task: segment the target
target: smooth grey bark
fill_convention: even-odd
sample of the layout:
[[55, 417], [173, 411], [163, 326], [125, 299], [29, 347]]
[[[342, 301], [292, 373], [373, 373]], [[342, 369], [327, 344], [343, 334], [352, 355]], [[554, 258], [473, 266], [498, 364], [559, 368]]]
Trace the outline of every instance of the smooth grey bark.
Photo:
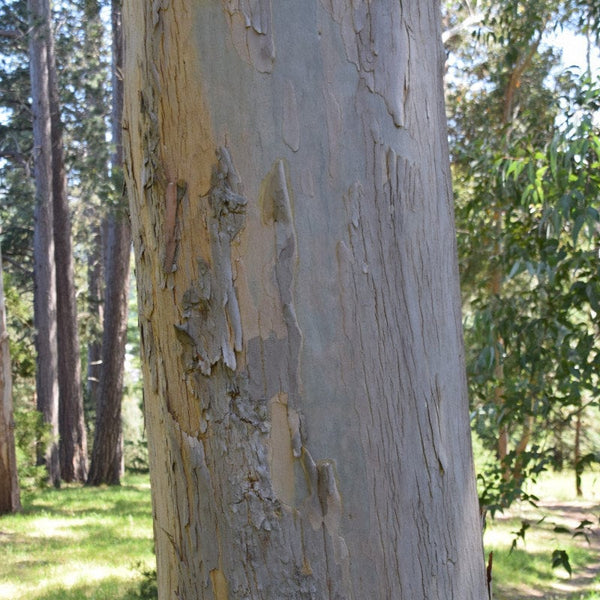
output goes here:
[[21, 509], [15, 447], [13, 411], [12, 394], [12, 384], [11, 365], [8, 334], [6, 324], [6, 316], [3, 281], [2, 257], [0, 253], [0, 515], [19, 511]]
[[85, 482], [87, 477], [87, 435], [84, 416], [76, 295], [74, 280], [74, 260], [72, 248], [72, 232], [64, 158], [62, 128], [53, 33], [49, 30], [47, 37], [48, 89], [51, 125], [52, 165], [53, 230], [56, 272], [57, 312], [58, 377], [59, 385], [59, 447], [61, 478], [67, 482]]
[[44, 422], [50, 426], [51, 440], [41, 459], [47, 467], [50, 482], [57, 487], [60, 482], [58, 415], [58, 369], [56, 275], [53, 231], [52, 150], [50, 104], [48, 81], [48, 48], [47, 41], [50, 34], [50, 9], [48, 0], [28, 0], [30, 19], [30, 74], [31, 78], [34, 152], [34, 172], [36, 192], [34, 235], [34, 321], [36, 329], [35, 343], [37, 355], [36, 378], [37, 408], [42, 413]]
[[135, 251], [160, 599], [308, 599], [483, 600], [487, 595], [470, 438], [453, 213], [442, 84], [443, 62], [438, 1], [366, 2], [325, 0], [244, 2], [234, 0], [147, 2], [125, 1], [125, 149]]
[[[108, 218], [107, 227], [107, 262], [105, 267], [106, 289], [104, 305], [104, 318], [101, 365], [94, 442], [88, 484], [97, 485], [104, 483], [118, 485], [123, 473], [123, 447], [121, 420], [121, 410], [127, 325], [131, 245], [131, 229], [127, 207], [127, 199], [122, 189], [115, 191], [119, 199]], [[113, 177], [122, 170], [122, 136], [123, 84], [122, 80], [123, 46], [121, 20], [121, 0], [112, 0], [111, 13], [113, 44], [113, 100], [112, 123], [113, 142], [115, 146], [112, 162]]]

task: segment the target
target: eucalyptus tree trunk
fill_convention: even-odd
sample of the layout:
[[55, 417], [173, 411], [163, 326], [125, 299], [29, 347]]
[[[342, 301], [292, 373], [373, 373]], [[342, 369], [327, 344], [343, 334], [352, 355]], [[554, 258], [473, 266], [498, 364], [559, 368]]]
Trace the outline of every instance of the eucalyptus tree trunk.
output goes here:
[[2, 258], [0, 253], [0, 515], [7, 513], [16, 512], [21, 509], [16, 459], [14, 429], [12, 397], [12, 386], [11, 365], [8, 335], [6, 325], [6, 318], [3, 281]]
[[30, 19], [30, 74], [31, 78], [36, 200], [34, 232], [34, 321], [36, 329], [35, 343], [37, 356], [36, 379], [37, 406], [50, 430], [51, 440], [40, 459], [46, 465], [50, 482], [57, 487], [60, 482], [58, 411], [59, 388], [58, 381], [57, 313], [55, 257], [53, 227], [52, 150], [48, 63], [48, 37], [50, 33], [50, 9], [48, 0], [28, 0]]
[[147, 2], [125, 0], [125, 151], [137, 271], [146, 411], [154, 510], [159, 593], [161, 599], [311, 599], [482, 600], [487, 594], [470, 440], [453, 216], [442, 87], [443, 54], [440, 39], [439, 2], [418, 0], [369, 3], [323, 0], [242, 2], [234, 0]]
[[53, 33], [50, 29], [47, 39], [48, 85], [51, 125], [52, 159], [53, 232], [55, 249], [57, 304], [57, 333], [58, 355], [60, 460], [61, 478], [68, 482], [85, 482], [87, 477], [87, 436], [84, 417], [76, 296], [74, 277], [74, 262], [71, 237], [72, 233], [64, 158], [62, 128]]
[[[117, 200], [107, 219], [106, 232], [107, 256], [105, 270], [106, 291], [105, 295], [102, 352], [94, 442], [88, 483], [92, 485], [108, 484], [119, 485], [123, 472], [123, 446], [121, 420], [121, 411], [127, 326], [131, 246], [131, 229], [126, 198], [122, 187], [115, 190]], [[121, 0], [112, 0], [111, 11], [113, 46], [113, 90], [112, 137], [115, 148], [112, 160], [113, 181], [121, 181], [122, 165], [122, 137], [123, 83], [122, 79], [123, 47], [121, 20]]]

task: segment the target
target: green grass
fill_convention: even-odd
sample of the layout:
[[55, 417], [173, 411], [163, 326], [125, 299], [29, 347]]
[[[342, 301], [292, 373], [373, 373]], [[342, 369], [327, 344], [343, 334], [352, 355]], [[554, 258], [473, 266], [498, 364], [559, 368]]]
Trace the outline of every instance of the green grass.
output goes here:
[[150, 489], [147, 477], [127, 475], [121, 487], [84, 488], [79, 486], [65, 486], [59, 490], [49, 489], [26, 495], [23, 499], [23, 511], [19, 514], [0, 517], [0, 600], [117, 600], [125, 597], [141, 580], [141, 571], [152, 567], [154, 558], [153, 553]]
[[[550, 500], [575, 500], [575, 476], [573, 471], [566, 470], [559, 473], [549, 472], [543, 473], [535, 484], [531, 487], [531, 491], [541, 499]], [[600, 470], [586, 470], [582, 476], [582, 484], [583, 500], [600, 503]]]
[[[494, 550], [493, 573], [497, 600], [519, 598], [521, 593], [533, 596], [537, 593], [543, 593], [548, 599], [559, 593], [554, 587], [561, 582], [568, 583], [571, 579], [566, 571], [561, 567], [552, 569], [552, 550], [558, 548], [567, 552], [574, 576], [588, 564], [598, 558], [595, 552], [569, 540], [569, 535], [563, 534], [563, 539], [554, 542], [550, 540], [548, 544], [539, 542], [544, 539], [538, 531], [527, 532], [525, 546], [510, 552], [512, 531], [518, 530], [521, 523], [510, 519], [515, 528], [507, 527], [508, 523], [503, 523], [501, 527], [495, 526], [495, 541], [486, 543], [486, 551]], [[579, 598], [583, 590], [579, 590], [574, 597]], [[500, 529], [501, 535], [497, 535]]]
[[[599, 551], [600, 487], [598, 472], [584, 473], [583, 486], [584, 498], [575, 498], [574, 474], [570, 473], [546, 473], [529, 491], [540, 498], [540, 508], [536, 509], [527, 504], [514, 506], [505, 514], [488, 521], [484, 537], [486, 557], [490, 551], [494, 551], [493, 566], [494, 600], [545, 599], [600, 600], [600, 555]], [[552, 568], [552, 554], [555, 549], [567, 551], [572, 571], [571, 577], [562, 567]], [[572, 533], [584, 517], [593, 522], [589, 529], [591, 545], [581, 536], [573, 537]], [[518, 539], [517, 547], [511, 553], [511, 546], [524, 520], [531, 526], [526, 530], [524, 540]]]
[[[121, 487], [83, 488], [79, 486], [65, 486], [59, 490], [49, 489], [26, 495], [23, 500], [23, 513], [0, 517], [0, 600], [132, 600], [144, 577], [142, 572], [153, 568], [151, 503], [148, 477], [127, 475]], [[556, 525], [572, 529], [578, 525], [577, 518], [550, 510], [534, 510], [525, 504], [494, 520], [489, 520], [484, 539], [486, 552], [494, 551], [493, 576], [496, 600], [520, 600], [528, 598], [583, 600], [600, 600], [600, 578], [589, 577], [579, 586], [577, 580], [591, 563], [600, 561], [598, 534], [600, 511], [600, 477], [598, 473], [586, 473], [583, 480], [584, 504], [575, 504], [573, 474], [546, 474], [531, 491], [543, 501], [552, 500], [579, 507], [584, 515], [587, 506], [595, 507], [589, 517], [596, 532], [596, 546], [590, 546], [583, 538], [555, 530]], [[561, 568], [553, 569], [551, 562], [552, 551], [557, 548], [567, 550], [573, 570], [572, 578]], [[512, 554], [509, 550], [523, 519], [532, 524]]]

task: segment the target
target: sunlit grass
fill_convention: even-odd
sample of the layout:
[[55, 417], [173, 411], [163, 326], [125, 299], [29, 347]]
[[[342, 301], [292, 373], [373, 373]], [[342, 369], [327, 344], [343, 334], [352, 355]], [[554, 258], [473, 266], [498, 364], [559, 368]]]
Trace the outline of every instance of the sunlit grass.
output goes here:
[[[575, 500], [575, 473], [571, 470], [565, 470], [561, 472], [545, 472], [541, 474], [535, 484], [530, 488], [533, 493], [541, 499], [546, 500]], [[583, 500], [600, 502], [600, 470], [586, 470], [582, 476], [582, 484]]]
[[[66, 486], [60, 490], [48, 489], [25, 497], [22, 514], [0, 517], [0, 600], [126, 600], [130, 591], [138, 586], [142, 570], [153, 567], [151, 506], [149, 485], [146, 477], [128, 476], [121, 487], [84, 488], [77, 486]], [[581, 537], [573, 538], [572, 533], [579, 521], [579, 515], [569, 515], [545, 509], [544, 502], [552, 501], [572, 504], [575, 500], [573, 473], [544, 475], [530, 491], [540, 497], [541, 507], [538, 511], [527, 505], [518, 506], [508, 513], [488, 522], [484, 540], [486, 552], [494, 551], [493, 574], [495, 600], [521, 600], [528, 598], [583, 600], [600, 600], [600, 579], [591, 577], [582, 588], [577, 579], [591, 564], [600, 562], [598, 552]], [[583, 481], [584, 498], [577, 505], [593, 522], [592, 528], [597, 532], [600, 524], [600, 489], [598, 473], [585, 473]], [[552, 552], [556, 548], [568, 553], [573, 572], [572, 578], [563, 568], [552, 568]], [[523, 540], [519, 539], [515, 550], [510, 551], [512, 543], [524, 520], [531, 524]], [[556, 526], [568, 528], [571, 532], [555, 531]]]
[[[572, 472], [542, 474], [538, 482], [528, 490], [539, 498], [539, 508], [534, 508], [527, 504], [515, 505], [507, 513], [487, 522], [484, 538], [486, 557], [493, 550], [493, 576], [495, 600], [539, 599], [600, 600], [600, 578], [594, 575], [600, 567], [600, 556], [598, 552], [598, 541], [600, 522], [600, 490], [598, 472], [589, 472], [584, 474], [582, 485], [584, 496], [580, 499], [575, 497], [575, 480]], [[552, 568], [552, 554], [554, 550], [563, 550], [567, 552], [572, 570], [572, 576], [562, 567]], [[592, 523], [586, 530], [594, 544], [590, 545], [583, 536], [572, 537], [574, 532], [584, 517]], [[522, 539], [517, 536], [524, 520], [530, 525]], [[511, 551], [513, 541], [517, 538], [516, 548]]]
[[121, 487], [83, 488], [79, 486], [64, 486], [61, 490], [49, 489], [23, 497], [24, 508], [22, 514], [3, 516], [0, 520], [0, 598], [8, 600], [116, 600], [122, 598], [134, 586], [140, 575], [140, 564], [150, 568], [153, 562], [152, 523], [149, 485], [147, 477], [128, 476]]

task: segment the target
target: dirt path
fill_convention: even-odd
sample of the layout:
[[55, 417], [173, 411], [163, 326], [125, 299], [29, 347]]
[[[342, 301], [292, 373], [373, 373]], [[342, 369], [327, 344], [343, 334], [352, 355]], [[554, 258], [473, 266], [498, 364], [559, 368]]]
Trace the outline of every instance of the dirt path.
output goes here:
[[573, 540], [582, 547], [596, 555], [596, 559], [584, 566], [574, 569], [571, 578], [556, 578], [547, 589], [536, 590], [523, 586], [518, 589], [497, 593], [494, 598], [500, 600], [540, 600], [579, 599], [581, 595], [594, 591], [600, 592], [600, 505], [596, 502], [572, 501], [545, 501], [537, 503], [539, 508], [523, 507], [518, 511], [507, 514], [506, 519], [516, 515], [532, 524], [537, 523], [536, 527], [541, 527], [547, 531], [549, 540], [555, 535], [554, 526], [564, 527], [573, 532], [584, 520], [593, 521], [586, 529], [587, 539], [583, 536], [578, 536]]
[[553, 586], [557, 594], [567, 597], [572, 594], [586, 592], [600, 589], [600, 582], [597, 578], [600, 573], [600, 530], [598, 526], [598, 518], [600, 514], [600, 505], [591, 502], [544, 502], [539, 504], [542, 510], [552, 516], [554, 521], [564, 525], [572, 530], [585, 520], [593, 521], [588, 532], [589, 543], [583, 536], [578, 536], [582, 544], [593, 550], [596, 555], [597, 559], [584, 568], [576, 570], [570, 579], [557, 581]]

